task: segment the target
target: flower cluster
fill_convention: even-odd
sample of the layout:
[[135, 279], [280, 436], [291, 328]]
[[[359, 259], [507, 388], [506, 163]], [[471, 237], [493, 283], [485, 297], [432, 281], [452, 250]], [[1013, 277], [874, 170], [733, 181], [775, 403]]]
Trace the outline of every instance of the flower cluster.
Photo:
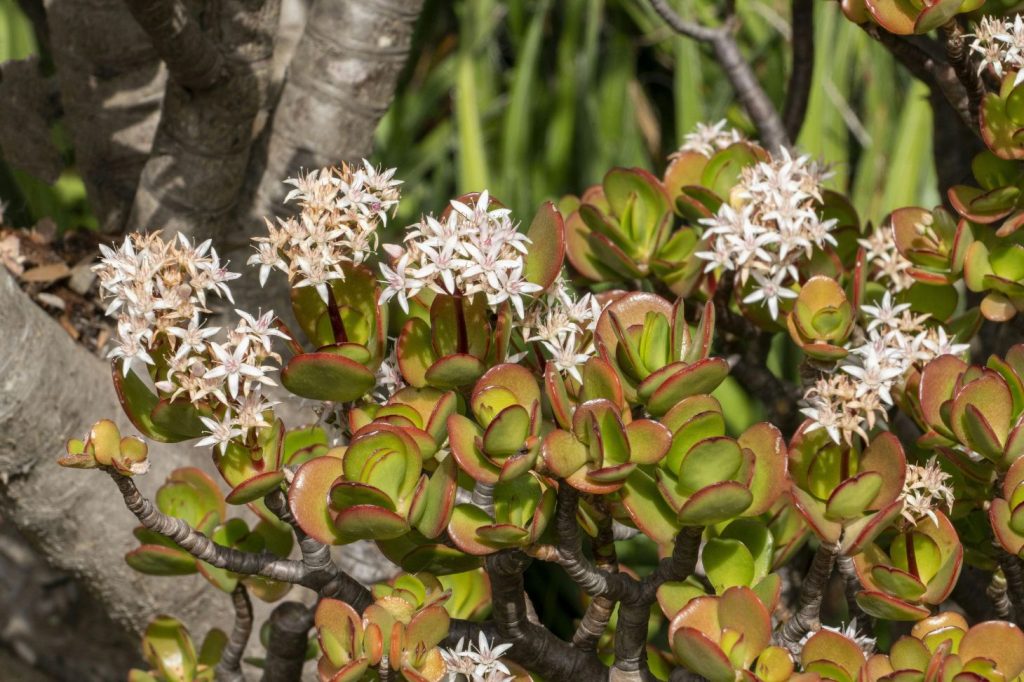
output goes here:
[[504, 644], [493, 646], [481, 631], [477, 647], [461, 638], [453, 649], [441, 648], [441, 653], [447, 667], [448, 673], [446, 680], [450, 682], [510, 682], [516, 678], [500, 659], [511, 648], [513, 644]]
[[902, 515], [912, 525], [916, 525], [925, 518], [929, 518], [937, 524], [936, 508], [944, 507], [947, 512], [951, 510], [955, 500], [953, 491], [951, 475], [942, 470], [934, 456], [925, 465], [907, 464], [907, 474], [901, 495], [903, 504]]
[[970, 47], [981, 56], [979, 63], [979, 74], [988, 67], [1001, 80], [1006, 73], [1016, 72], [1014, 87], [1024, 80], [1024, 27], [1024, 18], [1019, 13], [1011, 20], [989, 16], [983, 17], [976, 27]]
[[101, 244], [101, 261], [92, 268], [97, 273], [102, 297], [109, 302], [105, 313], [117, 318], [116, 345], [108, 356], [122, 359], [122, 371], [127, 375], [134, 360], [155, 366], [151, 352], [164, 342], [172, 352], [177, 351], [179, 335], [171, 333], [171, 329], [193, 328], [191, 335], [200, 334], [197, 323], [202, 313], [208, 312], [207, 297], [211, 293], [233, 300], [227, 283], [241, 275], [226, 270], [208, 239], [197, 246], [180, 233], [177, 240], [163, 240], [158, 231], [147, 235], [135, 233], [127, 237], [118, 250]]
[[726, 148], [735, 143], [745, 141], [744, 136], [737, 130], [728, 126], [728, 122], [724, 119], [710, 125], [698, 121], [695, 130], [685, 135], [683, 143], [676, 154], [671, 157], [687, 152], [695, 152], [710, 158], [716, 152]]
[[398, 205], [400, 181], [393, 179], [395, 168], [384, 171], [375, 168], [364, 160], [362, 168], [354, 168], [346, 164], [312, 171], [286, 181], [294, 187], [285, 198], [285, 202], [298, 201], [301, 213], [296, 217], [278, 220], [277, 226], [267, 219], [268, 236], [253, 238], [258, 251], [247, 260], [250, 265], [260, 265], [260, 285], [265, 284], [270, 272], [276, 268], [287, 274], [289, 283], [296, 287], [314, 286], [326, 303], [328, 296], [328, 283], [332, 280], [343, 280], [345, 263], [363, 263], [377, 248], [377, 228], [386, 225], [388, 214]]
[[739, 283], [744, 286], [752, 276], [756, 283], [751, 292], [743, 299], [744, 303], [760, 303], [768, 308], [773, 319], [778, 318], [780, 300], [797, 298], [791, 286], [798, 278], [796, 263], [801, 257], [809, 257], [814, 249], [837, 243], [830, 233], [836, 223], [835, 219], [822, 220], [818, 208], [822, 200], [821, 183], [827, 176], [823, 168], [806, 156], [794, 158], [784, 149], [779, 157], [744, 168], [740, 181], [733, 191], [729, 202], [723, 203], [715, 216], [702, 220], [710, 250], [697, 252], [696, 256], [708, 262], [705, 273], [721, 268], [737, 273]]
[[861, 308], [867, 319], [867, 326], [859, 333], [860, 341], [852, 343], [847, 363], [840, 367], [841, 372], [819, 379], [805, 394], [804, 401], [807, 405], [801, 412], [814, 422], [811, 429], [824, 428], [836, 443], [849, 442], [855, 432], [867, 441], [867, 432], [879, 422], [886, 423], [886, 410], [894, 405], [892, 393], [912, 364], [923, 366], [932, 359], [944, 354], [961, 355], [969, 349], [968, 344], [959, 344], [949, 338], [942, 326], [927, 326], [928, 315], [914, 315], [909, 304], [895, 304], [890, 292], [886, 292], [877, 306], [866, 305]]
[[877, 228], [866, 238], [859, 239], [858, 244], [865, 249], [865, 262], [873, 280], [886, 282], [888, 290], [897, 293], [907, 290], [911, 287], [914, 281], [908, 271], [913, 265], [897, 249], [892, 225], [884, 225]]
[[490, 207], [489, 193], [484, 190], [473, 204], [452, 200], [448, 212], [441, 217], [428, 216], [408, 229], [403, 246], [384, 246], [393, 260], [392, 267], [382, 263], [380, 267], [386, 286], [381, 295], [380, 304], [396, 297], [403, 311], [408, 311], [408, 300], [427, 287], [438, 294], [470, 296], [485, 292], [489, 305], [496, 306], [508, 300], [520, 318], [526, 315], [522, 296], [540, 292], [541, 287], [526, 280], [523, 274], [525, 254], [529, 240], [512, 220], [508, 208]]
[[559, 278], [552, 286], [548, 293], [531, 308], [523, 321], [523, 337], [526, 342], [537, 342], [550, 353], [551, 360], [559, 371], [569, 374], [578, 381], [582, 381], [579, 367], [594, 355], [593, 333], [602, 309], [601, 305], [593, 294], [588, 293], [579, 298], [574, 297], [563, 278]]

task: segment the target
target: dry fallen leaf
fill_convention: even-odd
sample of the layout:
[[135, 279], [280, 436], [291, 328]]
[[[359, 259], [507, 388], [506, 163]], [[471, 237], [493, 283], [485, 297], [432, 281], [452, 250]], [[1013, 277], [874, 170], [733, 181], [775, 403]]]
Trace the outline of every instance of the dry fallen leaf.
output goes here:
[[27, 282], [52, 282], [69, 276], [71, 272], [67, 265], [62, 262], [38, 266], [24, 272], [20, 277], [21, 280]]

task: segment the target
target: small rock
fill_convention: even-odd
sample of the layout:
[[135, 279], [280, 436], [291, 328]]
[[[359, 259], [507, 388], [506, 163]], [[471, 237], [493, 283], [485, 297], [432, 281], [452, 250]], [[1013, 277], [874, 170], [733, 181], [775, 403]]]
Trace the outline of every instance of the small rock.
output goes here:
[[92, 270], [93, 259], [88, 258], [75, 265], [71, 270], [71, 275], [68, 284], [69, 288], [79, 295], [85, 295], [90, 289], [96, 278], [96, 274]]

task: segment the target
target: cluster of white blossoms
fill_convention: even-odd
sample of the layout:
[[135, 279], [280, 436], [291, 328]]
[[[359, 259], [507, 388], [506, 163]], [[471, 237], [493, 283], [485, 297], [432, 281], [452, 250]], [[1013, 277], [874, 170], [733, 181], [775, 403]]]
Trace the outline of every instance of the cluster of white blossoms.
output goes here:
[[943, 470], [934, 456], [924, 465], [907, 464], [906, 478], [900, 497], [903, 504], [901, 515], [914, 527], [926, 518], [930, 519], [933, 523], [937, 523], [936, 509], [941, 507], [950, 512], [955, 501], [952, 484], [952, 476]]
[[507, 666], [499, 658], [512, 648], [512, 644], [502, 644], [493, 646], [482, 631], [476, 647], [461, 637], [454, 648], [440, 648], [441, 653], [447, 667], [446, 682], [512, 682], [515, 678]]
[[528, 312], [523, 321], [523, 337], [526, 342], [537, 342], [548, 351], [555, 366], [560, 372], [568, 373], [580, 383], [582, 379], [579, 367], [587, 362], [595, 353], [593, 335], [602, 307], [594, 295], [588, 292], [579, 298], [575, 298], [564, 279], [560, 277], [549, 290]]
[[743, 299], [744, 303], [760, 303], [768, 308], [773, 319], [778, 319], [780, 300], [797, 298], [791, 284], [798, 281], [797, 261], [812, 256], [813, 249], [837, 244], [831, 232], [837, 221], [833, 219], [822, 220], [819, 209], [822, 199], [822, 181], [828, 177], [825, 169], [807, 156], [793, 157], [784, 149], [778, 157], [743, 169], [741, 177], [728, 200], [722, 204], [715, 216], [700, 221], [706, 228], [704, 234], [709, 250], [697, 252], [696, 256], [708, 262], [705, 273], [721, 268], [736, 273], [738, 285], [746, 285], [750, 277], [756, 281], [752, 291]]
[[988, 68], [1001, 80], [1007, 73], [1016, 72], [1014, 87], [1024, 80], [1024, 18], [1017, 13], [1012, 20], [988, 16], [983, 17], [976, 27], [970, 46], [972, 50], [980, 55], [979, 66], [979, 73]]
[[914, 315], [908, 303], [894, 304], [891, 292], [887, 291], [877, 306], [865, 305], [861, 307], [867, 321], [865, 328], [857, 330], [849, 346], [850, 353], [837, 372], [819, 379], [805, 393], [803, 400], [807, 406], [800, 411], [813, 422], [808, 430], [825, 429], [836, 443], [850, 443], [854, 433], [868, 441], [867, 433], [879, 423], [886, 424], [887, 410], [894, 405], [893, 394], [912, 365], [921, 367], [940, 355], [963, 355], [970, 347], [950, 339], [941, 325], [927, 325], [929, 315]]
[[521, 319], [525, 314], [523, 296], [539, 292], [542, 287], [526, 280], [523, 273], [525, 255], [530, 241], [511, 219], [509, 209], [497, 207], [491, 209], [489, 192], [483, 191], [474, 205], [452, 200], [448, 211], [441, 217], [428, 216], [408, 228], [403, 245], [384, 245], [392, 260], [391, 266], [383, 263], [379, 266], [386, 285], [380, 297], [381, 305], [395, 297], [403, 311], [408, 311], [408, 301], [425, 288], [440, 294], [470, 296], [484, 292], [490, 305], [495, 306], [508, 301]]
[[892, 225], [883, 225], [878, 227], [866, 238], [858, 239], [858, 244], [865, 249], [865, 263], [869, 270], [869, 274], [872, 280], [884, 279], [888, 280], [888, 289], [896, 293], [909, 289], [915, 281], [907, 271], [912, 267], [912, 263], [903, 256], [897, 249]]
[[126, 376], [135, 360], [155, 366], [151, 351], [165, 341], [175, 350], [178, 337], [169, 331], [189, 325], [207, 311], [207, 296], [212, 294], [232, 300], [228, 282], [241, 276], [225, 269], [209, 239], [197, 246], [179, 233], [177, 240], [163, 240], [158, 231], [147, 235], [135, 233], [128, 236], [119, 249], [100, 244], [101, 259], [92, 269], [97, 274], [102, 298], [108, 302], [106, 314], [117, 319], [116, 344], [108, 356], [122, 359], [122, 370]]
[[263, 397], [262, 386], [277, 384], [267, 375], [278, 368], [266, 362], [282, 360], [272, 349], [273, 338], [288, 338], [276, 328], [273, 311], [257, 316], [236, 309], [239, 319], [234, 328], [221, 335], [222, 328], [203, 324], [210, 292], [233, 301], [227, 282], [240, 276], [223, 268], [209, 241], [196, 246], [180, 234], [177, 240], [164, 241], [158, 233], [130, 235], [118, 250], [101, 245], [102, 258], [95, 267], [104, 297], [110, 300], [106, 313], [117, 316], [118, 335], [110, 356], [121, 360], [126, 377], [134, 360], [157, 368], [156, 389], [169, 401], [185, 397], [193, 405], [204, 405], [222, 416], [218, 418], [200, 417], [209, 435], [198, 442], [197, 446], [219, 445], [223, 450], [231, 438], [247, 438], [254, 429], [269, 425], [262, 414], [275, 404]]
[[377, 228], [386, 225], [388, 214], [397, 207], [400, 195], [398, 187], [402, 182], [393, 178], [396, 169], [378, 170], [364, 159], [362, 168], [344, 165], [311, 171], [285, 181], [294, 187], [285, 198], [285, 202], [297, 201], [300, 207], [299, 216], [278, 220], [276, 227], [270, 220], [266, 220], [268, 236], [253, 238], [258, 251], [248, 259], [249, 265], [260, 265], [260, 284], [264, 285], [271, 271], [277, 269], [285, 273], [293, 287], [315, 287], [323, 300], [328, 301], [329, 281], [345, 279], [344, 268], [346, 264], [360, 264], [376, 251], [378, 243]]
[[725, 149], [733, 144], [745, 141], [745, 137], [737, 130], [728, 126], [728, 122], [724, 118], [713, 124], [709, 125], [699, 121], [694, 130], [684, 136], [684, 140], [678, 151], [669, 158], [671, 159], [681, 153], [690, 152], [695, 152], [710, 158], [718, 151]]

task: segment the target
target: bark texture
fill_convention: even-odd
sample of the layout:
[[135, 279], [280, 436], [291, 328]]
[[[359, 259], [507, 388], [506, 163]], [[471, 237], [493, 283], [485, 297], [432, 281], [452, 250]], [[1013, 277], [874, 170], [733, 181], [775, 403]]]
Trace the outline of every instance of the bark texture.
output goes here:
[[141, 171], [147, 159], [159, 119], [165, 84], [165, 71], [148, 38], [129, 12], [124, 0], [46, 0], [45, 5], [53, 59], [56, 67], [65, 120], [73, 140], [76, 163], [85, 183], [91, 206], [104, 231], [119, 231], [125, 224]]
[[411, 44], [413, 27], [422, 7], [422, 0], [314, 0], [303, 34], [298, 43], [270, 127], [257, 153], [261, 163], [254, 163], [248, 216], [240, 216], [248, 228], [234, 237], [246, 239], [252, 230], [262, 229], [261, 218], [280, 211], [285, 189], [282, 181], [299, 170], [315, 168], [345, 160], [354, 161], [371, 154], [373, 133], [391, 101]]
[[[119, 495], [97, 494], [99, 479], [90, 472], [67, 470], [55, 464], [66, 437], [81, 436], [96, 419], [115, 418], [126, 432], [134, 432], [123, 417], [112, 388], [108, 366], [78, 345], [24, 294], [6, 271], [0, 271], [0, 350], [0, 510], [57, 567], [83, 577], [116, 622], [139, 634], [153, 615], [172, 612], [201, 634], [212, 624], [211, 619], [228, 631], [231, 625], [222, 606], [224, 601], [200, 577], [175, 579], [175, 589], [170, 591], [162, 580], [144, 576], [129, 568], [122, 557], [136, 544], [131, 532], [136, 520], [125, 511]], [[152, 471], [139, 482], [151, 491], [180, 460], [171, 449], [153, 446], [151, 450]]]

